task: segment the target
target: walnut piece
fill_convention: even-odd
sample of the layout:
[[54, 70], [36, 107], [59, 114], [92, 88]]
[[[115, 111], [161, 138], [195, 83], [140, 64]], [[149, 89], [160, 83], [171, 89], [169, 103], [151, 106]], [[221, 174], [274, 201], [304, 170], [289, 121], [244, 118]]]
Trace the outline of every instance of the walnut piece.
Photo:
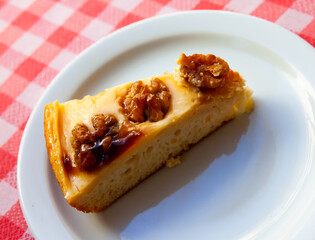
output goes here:
[[112, 142], [112, 137], [110, 136], [105, 137], [102, 141], [102, 144], [101, 145], [104, 152], [105, 153], [107, 153]]
[[107, 127], [105, 123], [105, 118], [104, 114], [97, 114], [93, 116], [92, 115], [91, 121], [93, 126], [95, 130], [94, 134], [97, 136], [102, 136], [105, 132], [107, 129]]
[[72, 131], [72, 134], [76, 140], [77, 140], [81, 143], [84, 143], [89, 140], [90, 136], [90, 133], [88, 128], [83, 124], [77, 124]]
[[152, 122], [158, 121], [164, 118], [169, 109], [171, 97], [169, 90], [165, 84], [160, 80], [160, 79], [156, 78], [151, 81], [150, 85], [145, 85], [142, 81], [138, 81], [132, 84], [127, 91], [126, 95], [119, 98], [118, 102], [123, 109], [123, 113], [126, 114], [129, 120], [140, 123], [148, 120]]
[[[80, 170], [87, 171], [93, 170], [103, 162], [110, 161], [113, 159], [114, 155], [122, 151], [130, 142], [133, 138], [139, 136], [140, 134], [136, 128], [125, 121], [120, 124], [114, 115], [108, 114], [96, 114], [91, 117], [91, 121], [94, 129], [94, 131], [90, 131], [87, 126], [81, 123], [76, 124], [72, 131], [72, 136], [71, 143], [75, 153], [74, 161]], [[114, 145], [119, 145], [118, 147]]]
[[110, 127], [117, 123], [117, 120], [115, 116], [111, 114], [106, 114], [104, 118], [105, 125], [108, 127]]
[[190, 56], [186, 56], [186, 55], [182, 53], [180, 59], [177, 61], [180, 66], [180, 76], [190, 83], [200, 88], [215, 88], [222, 87], [225, 82], [225, 78], [230, 70], [228, 64], [222, 59], [211, 54], [206, 55], [200, 54], [194, 54]]

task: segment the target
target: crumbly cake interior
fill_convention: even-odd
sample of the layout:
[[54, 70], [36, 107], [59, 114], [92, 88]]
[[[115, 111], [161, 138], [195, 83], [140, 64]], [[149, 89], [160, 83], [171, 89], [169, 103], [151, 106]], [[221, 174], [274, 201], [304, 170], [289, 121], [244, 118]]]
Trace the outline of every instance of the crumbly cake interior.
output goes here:
[[45, 110], [45, 135], [50, 161], [58, 181], [69, 204], [81, 211], [88, 212], [96, 212], [102, 210], [137, 184], [166, 164], [172, 166], [179, 163], [178, 156], [227, 121], [231, 120], [238, 114], [251, 111], [253, 107], [252, 93], [238, 73], [231, 70], [225, 61], [212, 55], [205, 55], [197, 54], [190, 56], [182, 55], [178, 61], [180, 67], [171, 74], [162, 74], [136, 82], [124, 84], [107, 90], [95, 96], [87, 96], [80, 100], [73, 100], [60, 104], [57, 101], [48, 105]]

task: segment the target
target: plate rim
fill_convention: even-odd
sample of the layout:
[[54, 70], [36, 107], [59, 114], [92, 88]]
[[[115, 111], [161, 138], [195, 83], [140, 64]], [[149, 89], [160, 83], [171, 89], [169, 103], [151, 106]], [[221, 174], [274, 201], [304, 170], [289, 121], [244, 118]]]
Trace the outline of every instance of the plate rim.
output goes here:
[[[280, 26], [266, 20], [256, 17], [244, 14], [226, 11], [210, 10], [196, 10], [192, 11], [186, 11], [163, 15], [145, 19], [129, 25], [117, 30], [114, 32], [102, 38], [94, 43], [79, 54], [63, 69], [56, 76], [51, 82], [36, 104], [33, 110], [24, 130], [19, 149], [17, 165], [17, 183], [19, 199], [23, 214], [29, 228], [36, 239], [37, 239], [39, 235], [31, 216], [30, 212], [27, 211], [25, 203], [25, 196], [22, 191], [23, 182], [21, 177], [22, 167], [22, 159], [25, 154], [26, 139], [29, 134], [31, 125], [39, 113], [41, 107], [45, 105], [49, 94], [59, 83], [63, 78], [63, 76], [73, 68], [74, 68], [76, 63], [87, 57], [100, 46], [113, 38], [118, 37], [126, 32], [136, 30], [139, 26], [148, 25], [158, 22], [164, 19], [177, 18], [182, 16], [212, 14], [214, 18], [216, 16], [226, 16], [239, 18], [261, 24], [273, 30], [271, 31], [279, 31], [278, 34], [283, 34], [287, 36], [299, 46], [296, 48], [304, 48], [304, 51], [309, 51], [309, 55], [315, 60], [315, 50], [312, 45], [307, 42], [299, 36]], [[312, 85], [312, 90], [314, 90], [315, 82], [308, 78], [309, 83]], [[306, 72], [308, 73], [307, 69], [303, 68]], [[77, 84], [81, 85], [82, 83]]]

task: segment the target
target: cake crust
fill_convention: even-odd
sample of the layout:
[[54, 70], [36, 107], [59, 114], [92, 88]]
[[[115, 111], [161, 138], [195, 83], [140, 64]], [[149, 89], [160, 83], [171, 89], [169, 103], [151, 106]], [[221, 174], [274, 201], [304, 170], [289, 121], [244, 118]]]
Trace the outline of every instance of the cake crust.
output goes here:
[[63, 157], [62, 152], [62, 148], [60, 142], [58, 120], [58, 100], [45, 106], [44, 115], [44, 127], [45, 131], [44, 131], [46, 142], [46, 146], [50, 161], [51, 166], [56, 176], [57, 180], [61, 187], [63, 194], [66, 194], [69, 183], [70, 185], [69, 179], [66, 178], [66, 174], [65, 167], [62, 160]]

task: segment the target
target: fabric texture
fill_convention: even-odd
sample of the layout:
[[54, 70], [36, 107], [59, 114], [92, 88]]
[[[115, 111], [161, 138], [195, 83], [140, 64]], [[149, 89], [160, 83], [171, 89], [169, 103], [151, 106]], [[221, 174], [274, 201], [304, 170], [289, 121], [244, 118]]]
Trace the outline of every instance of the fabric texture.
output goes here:
[[31, 113], [40, 96], [53, 79], [72, 59], [89, 46], [101, 38], [120, 28], [137, 21], [154, 16], [188, 10], [206, 9], [223, 10], [244, 13], [271, 21], [297, 34], [315, 47], [315, 0], [132, 0], [111, 0], [99, 1], [77, 0], [50, 1], [46, 0], [13, 0], [11, 1], [0, 1], [0, 136], [0, 239], [34, 239], [24, 219], [18, 198], [17, 181], [17, 159], [20, 141], [26, 124]]

